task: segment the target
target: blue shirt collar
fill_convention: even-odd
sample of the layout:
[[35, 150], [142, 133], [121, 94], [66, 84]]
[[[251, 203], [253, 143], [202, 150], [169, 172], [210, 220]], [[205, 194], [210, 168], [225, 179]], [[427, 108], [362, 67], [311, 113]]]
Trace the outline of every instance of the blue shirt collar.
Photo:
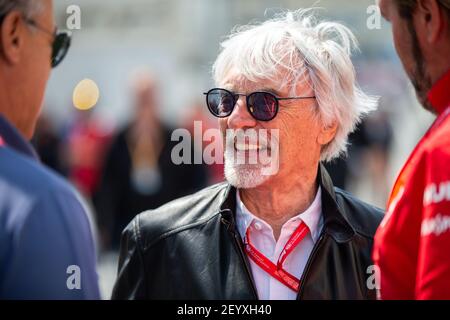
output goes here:
[[40, 159], [39, 158], [36, 152], [32, 146], [19, 132], [14, 126], [12, 126], [4, 116], [0, 115], [0, 135], [7, 146], [13, 149], [18, 152], [30, 157], [36, 160]]

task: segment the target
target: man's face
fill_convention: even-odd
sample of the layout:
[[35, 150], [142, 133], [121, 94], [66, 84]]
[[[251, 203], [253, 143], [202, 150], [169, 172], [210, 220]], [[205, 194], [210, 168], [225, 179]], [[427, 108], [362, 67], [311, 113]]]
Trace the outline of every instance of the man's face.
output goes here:
[[422, 50], [419, 42], [414, 23], [414, 18], [409, 19], [401, 16], [399, 10], [395, 1], [389, 0], [379, 0], [379, 7], [384, 18], [391, 23], [392, 27], [393, 37], [395, 47], [404, 68], [414, 87], [418, 98], [422, 105], [427, 109], [432, 110], [427, 100], [427, 94], [431, 87], [432, 83], [427, 71]]
[[[316, 99], [294, 100], [285, 100], [279, 101], [279, 111], [275, 118], [269, 122], [255, 120], [250, 114], [247, 108], [245, 97], [241, 96], [235, 106], [231, 115], [226, 118], [219, 119], [219, 125], [223, 136], [225, 153], [225, 176], [229, 183], [238, 188], [253, 188], [268, 183], [282, 184], [285, 179], [291, 179], [298, 176], [303, 170], [307, 170], [318, 164], [320, 157], [321, 145], [316, 141], [321, 127], [315, 113]], [[280, 87], [282, 76], [277, 79], [254, 82], [250, 81], [235, 71], [231, 71], [221, 83], [221, 87], [233, 92], [247, 95], [253, 92], [260, 91], [270, 92], [279, 97], [290, 97], [288, 85]], [[253, 128], [257, 134], [256, 141], [252, 139], [246, 140], [244, 144], [238, 139], [227, 139], [226, 131], [235, 132], [240, 129], [247, 133]], [[266, 164], [250, 162], [250, 157], [256, 154], [258, 158], [264, 157], [263, 153], [270, 156], [272, 161], [279, 161], [279, 167], [274, 171], [268, 169]], [[314, 91], [306, 84], [296, 84], [297, 96], [314, 96]], [[237, 163], [236, 159], [240, 159], [239, 152], [245, 154], [245, 164]], [[267, 129], [267, 136], [259, 133]]]
[[41, 11], [31, 18], [42, 28], [48, 30], [50, 34], [47, 33], [30, 26], [24, 29], [24, 45], [22, 58], [18, 70], [24, 80], [23, 102], [25, 111], [23, 117], [23, 131], [28, 138], [32, 137], [35, 127], [43, 102], [46, 85], [51, 71], [51, 58], [53, 38], [51, 34], [55, 30], [55, 25], [53, 17], [53, 7], [52, 0], [41, 0], [43, 6]]

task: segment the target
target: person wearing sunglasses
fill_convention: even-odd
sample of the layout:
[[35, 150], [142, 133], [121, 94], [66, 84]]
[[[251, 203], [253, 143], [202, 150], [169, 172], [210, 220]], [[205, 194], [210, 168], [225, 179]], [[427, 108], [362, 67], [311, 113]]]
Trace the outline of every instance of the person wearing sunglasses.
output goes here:
[[[118, 277], [113, 292], [113, 299], [283, 299], [376, 299], [376, 284], [373, 280], [371, 253], [374, 233], [382, 217], [382, 211], [335, 187], [321, 162], [330, 161], [345, 153], [348, 135], [364, 115], [376, 107], [376, 99], [365, 94], [358, 88], [350, 55], [356, 41], [350, 30], [339, 23], [319, 20], [311, 9], [285, 13], [262, 23], [239, 28], [222, 43], [222, 49], [213, 66], [214, 88], [205, 92], [206, 107], [217, 118], [223, 139], [226, 181], [156, 209], [138, 215], [124, 231], [120, 256]], [[266, 170], [273, 160], [278, 163], [274, 170]], [[259, 155], [268, 154], [271, 161], [261, 161]]]
[[55, 173], [40, 164], [36, 154], [28, 140], [32, 138], [39, 113], [42, 107], [45, 89], [51, 68], [59, 65], [66, 55], [70, 45], [70, 35], [66, 32], [60, 32], [54, 27], [53, 4], [52, 0], [0, 0], [0, 244], [0, 299], [100, 299], [96, 269], [96, 255], [90, 220], [86, 207], [79, 196], [71, 186]]

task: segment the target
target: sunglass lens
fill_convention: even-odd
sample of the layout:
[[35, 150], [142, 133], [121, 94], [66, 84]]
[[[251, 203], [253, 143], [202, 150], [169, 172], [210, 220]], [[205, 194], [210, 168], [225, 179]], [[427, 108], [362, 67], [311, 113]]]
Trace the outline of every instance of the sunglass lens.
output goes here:
[[269, 93], [257, 92], [252, 94], [248, 98], [248, 107], [251, 113], [255, 119], [262, 121], [268, 121], [273, 119], [276, 115], [278, 111], [278, 105], [276, 97]]
[[221, 117], [221, 118], [229, 116], [233, 110], [235, 104], [235, 100], [232, 94], [226, 90], [218, 89], [214, 89], [209, 91], [207, 95], [207, 104], [208, 108], [213, 115], [217, 117]]
[[53, 68], [59, 65], [65, 57], [67, 53], [71, 43], [71, 39], [69, 34], [65, 32], [61, 32], [56, 35], [55, 40], [53, 44], [52, 63]]

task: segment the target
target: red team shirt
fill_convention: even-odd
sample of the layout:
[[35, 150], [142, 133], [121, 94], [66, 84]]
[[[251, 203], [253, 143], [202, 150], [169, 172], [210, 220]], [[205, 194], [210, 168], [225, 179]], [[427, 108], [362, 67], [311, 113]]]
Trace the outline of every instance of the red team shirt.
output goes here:
[[450, 71], [435, 84], [428, 94], [428, 98], [438, 115], [435, 122], [416, 147], [401, 172], [393, 189], [388, 205], [387, 213], [376, 234], [374, 244], [373, 258], [379, 273], [380, 286], [379, 299], [450, 299]]

